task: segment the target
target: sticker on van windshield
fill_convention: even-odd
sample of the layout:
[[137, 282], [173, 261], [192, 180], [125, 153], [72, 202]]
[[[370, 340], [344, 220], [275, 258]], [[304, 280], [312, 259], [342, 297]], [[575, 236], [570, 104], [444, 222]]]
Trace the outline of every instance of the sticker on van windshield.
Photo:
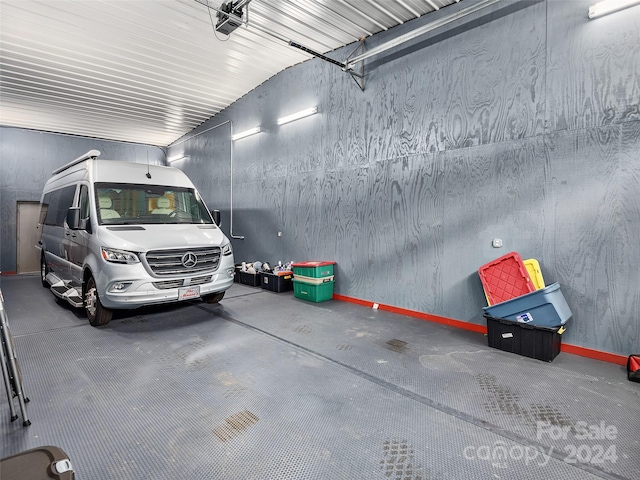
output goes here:
[[200, 296], [200, 287], [198, 286], [194, 286], [190, 287], [179, 288], [179, 293], [178, 300], [185, 300], [195, 298], [199, 298]]

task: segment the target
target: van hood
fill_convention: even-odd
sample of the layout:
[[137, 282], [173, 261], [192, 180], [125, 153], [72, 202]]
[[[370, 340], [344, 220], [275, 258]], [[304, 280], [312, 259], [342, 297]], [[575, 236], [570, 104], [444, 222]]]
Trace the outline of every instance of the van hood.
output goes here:
[[163, 224], [161, 225], [121, 225], [115, 226], [103, 225], [98, 227], [99, 236], [102, 246], [141, 253], [147, 251], [160, 249], [191, 248], [213, 246], [222, 246], [230, 241], [215, 224]]

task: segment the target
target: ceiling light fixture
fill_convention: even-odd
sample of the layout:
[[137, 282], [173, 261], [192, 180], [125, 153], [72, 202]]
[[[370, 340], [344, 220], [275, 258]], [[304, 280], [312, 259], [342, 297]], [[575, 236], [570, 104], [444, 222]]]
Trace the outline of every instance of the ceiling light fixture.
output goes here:
[[588, 18], [592, 19], [600, 17], [640, 4], [640, 0], [605, 0], [598, 3], [594, 4], [589, 7], [588, 14]]
[[277, 119], [277, 125], [281, 125], [303, 118], [317, 113], [317, 105], [286, 116]]
[[261, 131], [260, 127], [256, 127], [249, 129], [239, 133], [232, 135], [231, 138], [233, 141], [241, 139], [246, 137], [252, 135], [259, 133]]
[[170, 163], [188, 158], [183, 154], [178, 154], [167, 158], [167, 162]]

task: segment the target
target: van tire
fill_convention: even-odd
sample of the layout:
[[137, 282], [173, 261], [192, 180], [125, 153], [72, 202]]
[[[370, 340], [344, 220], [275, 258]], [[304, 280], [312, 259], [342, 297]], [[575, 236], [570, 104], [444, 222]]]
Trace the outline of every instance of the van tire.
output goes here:
[[112, 311], [103, 307], [100, 301], [95, 283], [94, 278], [90, 275], [86, 283], [84, 298], [85, 311], [90, 324], [93, 326], [102, 326], [108, 324], [112, 317]]
[[223, 298], [225, 294], [225, 292], [220, 292], [205, 296], [202, 298], [204, 302], [211, 304], [215, 304], [220, 302]]
[[44, 253], [41, 257], [40, 266], [40, 270], [42, 286], [45, 288], [50, 288], [50, 285], [46, 279], [46, 277], [49, 272], [49, 270], [46, 264]]

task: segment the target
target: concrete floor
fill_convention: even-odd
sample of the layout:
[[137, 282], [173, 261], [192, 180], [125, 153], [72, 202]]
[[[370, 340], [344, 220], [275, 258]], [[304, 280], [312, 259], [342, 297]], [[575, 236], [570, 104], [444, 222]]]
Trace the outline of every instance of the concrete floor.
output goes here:
[[69, 454], [79, 480], [122, 479], [382, 479], [405, 480], [450, 479], [640, 479], [640, 384], [628, 383], [623, 367], [562, 353], [550, 364], [489, 348], [484, 335], [333, 300], [317, 304], [296, 299], [291, 292], [276, 293], [235, 283], [219, 306], [194, 302], [118, 313], [107, 327], [92, 328], [81, 312], [59, 302], [41, 286], [37, 275], [1, 277], [0, 283], [23, 376], [31, 427], [10, 421], [7, 401], [0, 401], [1, 458], [40, 445], [57, 445]]

